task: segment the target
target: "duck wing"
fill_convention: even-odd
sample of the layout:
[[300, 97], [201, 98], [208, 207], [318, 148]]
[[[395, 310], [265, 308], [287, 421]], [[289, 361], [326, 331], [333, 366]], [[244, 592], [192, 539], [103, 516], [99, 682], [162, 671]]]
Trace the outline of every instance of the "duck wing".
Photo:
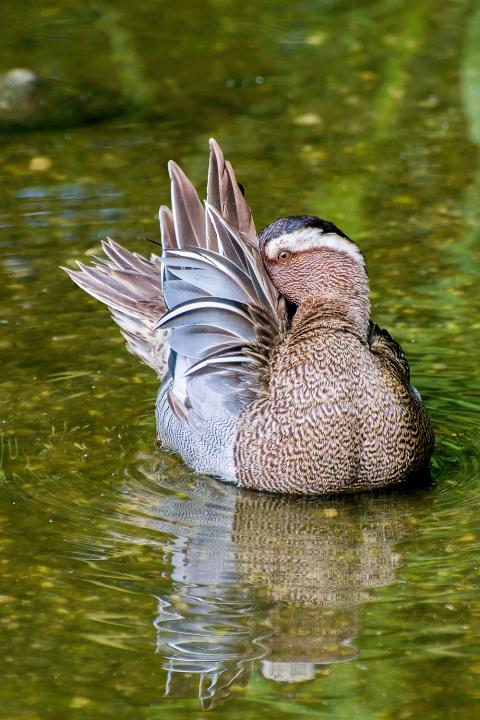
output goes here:
[[[172, 214], [164, 205], [160, 210], [160, 216], [163, 250], [187, 247], [202, 247], [218, 253], [219, 249], [216, 231], [206, 214], [193, 185], [180, 167], [175, 162], [169, 161], [168, 166], [171, 183]], [[217, 210], [229, 225], [243, 234], [249, 244], [258, 248], [258, 242], [250, 208], [248, 206], [236, 178], [231, 164], [225, 160], [219, 145], [214, 139], [210, 139], [210, 156], [207, 186], [207, 201], [210, 206]]]
[[[78, 262], [78, 270], [63, 268], [75, 283], [88, 293], [108, 306], [115, 322], [119, 325], [129, 350], [157, 372], [162, 378], [166, 371], [171, 348], [168, 343], [169, 331], [153, 330], [156, 324], [166, 311], [162, 285], [162, 269], [160, 257], [154, 254], [148, 259], [137, 253], [132, 253], [109, 238], [102, 245], [106, 257], [95, 258], [91, 266]], [[217, 233], [209, 220], [194, 188], [183, 172], [175, 163], [171, 162], [169, 168], [172, 185], [172, 210], [164, 206], [160, 207], [159, 218], [164, 252], [187, 247], [207, 249], [219, 253]], [[241, 232], [247, 243], [256, 248], [256, 234], [250, 210], [237, 183], [231, 165], [225, 161], [221, 149], [215, 141], [210, 140], [211, 149], [208, 180], [208, 201], [232, 227]], [[169, 291], [171, 302], [179, 301], [184, 295], [184, 286], [180, 278], [170, 278]], [[189, 291], [188, 298], [204, 296], [204, 291], [199, 287]], [[165, 277], [171, 277], [165, 267], [163, 271]], [[233, 255], [233, 260], [238, 261], [237, 255]]]
[[[178, 418], [199, 429], [208, 418], [230, 415], [238, 416], [243, 405], [262, 395], [268, 387], [270, 360], [276, 346], [287, 330], [288, 318], [285, 303], [268, 276], [259, 252], [251, 216], [230, 168], [225, 164], [223, 178], [217, 184], [217, 177], [211, 168], [209, 179], [209, 195], [205, 211], [206, 229], [205, 244], [191, 243], [201, 235], [194, 226], [198, 219], [196, 203], [193, 214], [188, 215], [193, 204], [182, 201], [190, 195], [190, 187], [175, 187], [189, 182], [174, 167], [172, 193], [176, 246], [171, 243], [162, 256], [163, 290], [167, 311], [155, 328], [170, 331], [168, 342], [171, 349], [169, 363], [172, 382], [168, 392], [170, 407]], [[217, 196], [216, 187], [222, 188], [222, 182], [232, 183]], [[190, 244], [180, 235], [187, 232]], [[213, 148], [214, 163], [218, 150]], [[175, 201], [182, 197], [181, 205]]]
[[407, 359], [401, 345], [392, 338], [389, 332], [370, 321], [368, 340], [369, 346], [371, 351], [382, 359], [382, 360], [389, 368], [392, 373], [397, 376], [400, 381], [409, 386], [410, 384], [410, 371]]

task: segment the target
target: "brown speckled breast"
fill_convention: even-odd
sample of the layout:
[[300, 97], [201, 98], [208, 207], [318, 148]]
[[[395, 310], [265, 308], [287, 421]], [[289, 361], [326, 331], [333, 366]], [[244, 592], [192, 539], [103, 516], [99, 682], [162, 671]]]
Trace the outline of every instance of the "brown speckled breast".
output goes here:
[[279, 492], [317, 494], [378, 488], [399, 482], [428, 462], [433, 449], [434, 438], [428, 417], [421, 403], [391, 365], [379, 352], [373, 353], [368, 344], [337, 318], [334, 322], [324, 321], [307, 312], [300, 316], [272, 359], [269, 394], [249, 405], [241, 416], [235, 444], [235, 464], [240, 486]]

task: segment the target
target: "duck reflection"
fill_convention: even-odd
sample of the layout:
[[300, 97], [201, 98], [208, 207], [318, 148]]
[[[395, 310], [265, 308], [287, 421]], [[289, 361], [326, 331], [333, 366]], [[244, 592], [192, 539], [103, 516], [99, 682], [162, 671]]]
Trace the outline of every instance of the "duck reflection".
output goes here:
[[205, 708], [228, 696], [234, 687], [247, 684], [255, 665], [265, 678], [277, 682], [296, 682], [312, 680], [323, 665], [354, 659], [359, 652], [352, 642], [360, 633], [359, 609], [369, 598], [369, 590], [393, 583], [400, 558], [394, 547], [412, 532], [412, 511], [418, 500], [415, 494], [362, 495], [326, 500], [269, 495], [238, 490], [209, 479], [188, 476], [169, 481], [167, 473], [160, 471], [152, 479], [163, 487], [163, 494], [156, 496], [155, 520], [150, 506], [148, 526], [169, 534], [172, 539], [167, 545], [173, 587], [167, 598], [158, 596], [158, 614], [154, 623], [157, 634], [157, 653], [164, 658], [166, 674], [165, 694], [185, 697], [198, 695]]

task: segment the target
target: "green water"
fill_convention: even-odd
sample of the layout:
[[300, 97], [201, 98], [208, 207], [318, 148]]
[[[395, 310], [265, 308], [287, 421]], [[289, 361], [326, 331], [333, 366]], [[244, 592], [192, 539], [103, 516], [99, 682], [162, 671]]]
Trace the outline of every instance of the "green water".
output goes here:
[[[62, 92], [67, 85], [81, 94], [74, 110], [55, 104], [55, 129], [34, 116], [27, 131], [7, 130], [0, 137], [0, 350], [2, 357], [0, 412], [0, 645], [1, 651], [0, 716], [8, 720], [200, 718], [208, 708], [212, 718], [477, 719], [480, 712], [480, 375], [480, 2], [474, 1], [297, 2], [212, 0], [208, 2], [16, 2], [4, 0], [0, 9], [0, 71], [27, 66]], [[128, 353], [106, 310], [79, 291], [57, 267], [95, 253], [106, 234], [142, 253], [151, 251], [145, 238], [158, 239], [156, 208], [168, 200], [167, 159], [176, 158], [203, 188], [210, 134], [220, 141], [244, 185], [259, 228], [281, 214], [313, 213], [331, 219], [359, 242], [368, 260], [375, 318], [403, 344], [411, 363], [413, 381], [424, 397], [438, 435], [430, 489], [338, 500], [283, 499], [240, 491], [188, 472], [177, 457], [159, 453], [153, 444], [156, 377]], [[113, 104], [94, 124], [81, 88], [89, 87]]]

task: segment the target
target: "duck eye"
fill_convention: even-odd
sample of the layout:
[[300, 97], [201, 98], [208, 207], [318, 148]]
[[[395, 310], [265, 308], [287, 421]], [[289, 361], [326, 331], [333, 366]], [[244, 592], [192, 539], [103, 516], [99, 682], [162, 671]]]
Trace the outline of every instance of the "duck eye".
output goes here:
[[282, 262], [289, 260], [292, 254], [290, 251], [286, 250], [282, 250], [277, 254], [277, 259]]

